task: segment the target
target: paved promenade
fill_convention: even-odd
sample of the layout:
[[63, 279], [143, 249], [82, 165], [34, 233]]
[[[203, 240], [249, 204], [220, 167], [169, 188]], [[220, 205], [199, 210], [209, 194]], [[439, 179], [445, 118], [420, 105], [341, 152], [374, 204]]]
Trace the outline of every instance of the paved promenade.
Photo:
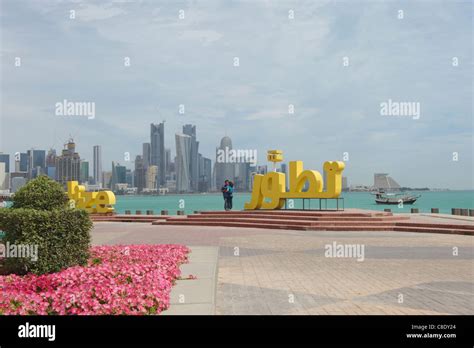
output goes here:
[[[184, 314], [189, 310], [193, 314], [210, 314], [329, 314], [474, 314], [474, 236], [402, 232], [351, 232], [295, 231], [245, 228], [184, 226], [156, 226], [144, 223], [99, 222], [94, 224], [93, 244], [178, 243], [187, 245], [197, 250], [195, 259], [206, 264], [196, 265], [193, 261], [183, 273], [201, 272], [204, 285], [200, 294], [194, 300], [194, 306], [181, 306], [176, 297], [180, 294], [182, 287], [173, 290], [170, 314]], [[354, 255], [345, 254], [341, 257], [326, 257], [327, 248], [341, 245], [358, 247], [362, 254]], [[217, 276], [212, 276], [212, 262], [217, 263]], [[186, 280], [186, 286], [194, 286], [193, 280]], [[212, 252], [218, 253], [218, 258], [213, 259]]]

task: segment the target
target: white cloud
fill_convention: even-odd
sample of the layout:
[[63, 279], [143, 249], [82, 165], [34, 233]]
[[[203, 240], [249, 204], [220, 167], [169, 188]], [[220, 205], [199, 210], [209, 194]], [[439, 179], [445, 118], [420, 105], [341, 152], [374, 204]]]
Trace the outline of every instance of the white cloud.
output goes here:
[[[203, 154], [212, 157], [212, 151], [226, 131], [239, 147], [257, 147], [263, 153], [269, 147], [283, 144], [287, 158], [300, 157], [315, 167], [327, 158], [336, 158], [349, 149], [353, 161], [350, 165], [351, 182], [367, 183], [367, 171], [373, 161], [388, 171], [399, 163], [412, 161], [406, 155], [416, 148], [430, 148], [429, 143], [444, 142], [437, 149], [454, 146], [466, 158], [465, 152], [472, 153], [472, 137], [464, 136], [472, 127], [471, 94], [472, 70], [471, 59], [472, 35], [468, 28], [472, 20], [463, 4], [403, 4], [408, 18], [402, 22], [392, 18], [398, 3], [303, 1], [294, 2], [258, 1], [236, 1], [231, 3], [208, 0], [183, 2], [160, 1], [100, 2], [30, 1], [2, 2], [2, 98], [3, 128], [21, 132], [23, 139], [9, 131], [1, 133], [2, 151], [15, 152], [29, 141], [37, 147], [48, 147], [55, 128], [58, 140], [79, 132], [83, 149], [91, 148], [93, 139], [102, 132], [107, 163], [121, 158], [123, 149], [139, 149], [149, 132], [149, 123], [167, 119], [166, 146], [174, 146], [173, 135], [185, 123], [196, 124]], [[51, 123], [44, 107], [64, 98], [96, 101], [102, 113], [92, 128], [77, 122]], [[400, 100], [420, 100], [423, 104], [423, 115], [419, 122], [382, 118], [379, 114], [379, 102], [389, 98]], [[435, 183], [447, 175], [434, 152], [425, 151], [426, 160], [434, 163], [425, 174], [413, 174]], [[459, 55], [461, 64], [456, 70], [447, 65], [453, 55]], [[23, 56], [23, 66], [19, 69], [11, 66], [15, 55]], [[349, 55], [351, 65], [345, 69], [341, 64], [343, 55]], [[241, 66], [235, 69], [231, 63], [234, 56], [241, 57]], [[186, 105], [186, 114], [178, 116], [177, 104]], [[126, 69], [123, 65], [124, 56], [130, 56], [132, 65]], [[76, 9], [76, 22], [69, 20], [69, 9]], [[288, 9], [295, 9], [295, 20], [288, 20]], [[395, 146], [394, 157], [389, 159], [384, 154]], [[295, 115], [288, 115], [288, 104], [295, 105]], [[468, 164], [460, 162], [463, 171], [473, 173]], [[185, 20], [178, 19], [179, 8], [185, 10]], [[399, 179], [409, 185], [410, 177]]]
[[108, 4], [99, 5], [89, 4], [81, 4], [80, 7], [76, 12], [76, 17], [77, 19], [85, 22], [103, 20], [112, 18], [126, 13], [125, 9], [114, 6], [110, 3]]
[[179, 38], [183, 40], [195, 40], [201, 42], [205, 46], [210, 44], [222, 38], [223, 36], [222, 34], [212, 30], [186, 30], [179, 34]]

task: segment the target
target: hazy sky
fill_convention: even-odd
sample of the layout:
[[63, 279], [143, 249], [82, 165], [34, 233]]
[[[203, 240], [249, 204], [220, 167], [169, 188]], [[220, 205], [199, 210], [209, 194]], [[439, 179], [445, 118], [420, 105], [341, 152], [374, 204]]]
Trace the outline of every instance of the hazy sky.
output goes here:
[[[306, 168], [321, 170], [324, 160], [342, 160], [344, 151], [349, 155], [345, 172], [350, 184], [373, 184], [373, 172], [389, 172], [402, 186], [464, 188], [473, 188], [473, 6], [471, 1], [258, 1], [47, 1], [1, 0], [1, 113], [0, 150], [11, 154], [31, 148], [60, 150], [71, 134], [75, 138], [80, 156], [91, 161], [93, 144], [103, 145], [104, 169], [109, 169], [112, 159], [123, 163], [124, 152], [131, 152], [132, 159], [141, 152], [142, 143], [149, 141], [149, 123], [166, 120], [166, 145], [175, 153], [174, 135], [187, 123], [196, 124], [201, 153], [215, 161], [215, 148], [226, 133], [237, 149], [258, 149], [260, 165], [265, 163], [266, 149], [283, 149], [286, 160], [304, 159]], [[64, 101], [95, 102], [95, 118], [55, 115], [55, 103]], [[421, 117], [381, 115], [381, 103], [389, 101], [419, 103]], [[185, 113], [179, 114], [179, 104], [184, 105]], [[289, 113], [289, 104], [294, 105], [294, 114]], [[458, 161], [453, 161], [453, 152], [458, 153]], [[125, 66], [126, 57], [130, 57], [130, 66]], [[236, 56], [240, 66], [234, 66]]]

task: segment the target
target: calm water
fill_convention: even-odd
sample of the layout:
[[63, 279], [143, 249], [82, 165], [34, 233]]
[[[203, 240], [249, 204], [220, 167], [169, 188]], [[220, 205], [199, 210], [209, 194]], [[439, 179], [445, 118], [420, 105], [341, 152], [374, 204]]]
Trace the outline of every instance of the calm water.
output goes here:
[[[356, 208], [376, 210], [382, 210], [385, 208], [391, 208], [393, 212], [409, 212], [412, 207], [417, 208], [422, 212], [430, 212], [430, 208], [439, 208], [441, 213], [451, 213], [451, 208], [474, 208], [474, 191], [448, 191], [436, 192], [425, 191], [421, 192], [411, 192], [421, 194], [421, 197], [412, 205], [405, 205], [402, 209], [395, 205], [381, 205], [375, 204], [374, 195], [364, 192], [348, 192], [341, 195], [344, 199], [344, 204], [345, 208]], [[161, 210], [168, 210], [170, 214], [175, 214], [177, 210], [185, 210], [187, 214], [197, 210], [201, 211], [208, 210], [223, 210], [223, 201], [222, 194], [214, 194], [186, 195], [144, 196], [117, 196], [116, 212], [123, 213], [127, 210], [131, 210], [133, 214], [137, 210], [142, 210], [143, 215], [147, 209], [154, 210], [154, 214], [159, 214]], [[243, 209], [244, 203], [250, 200], [250, 193], [236, 193], [233, 200], [234, 206], [234, 210], [239, 210]], [[301, 200], [295, 200], [295, 208], [302, 208], [302, 204]], [[313, 208], [319, 207], [319, 200], [315, 200], [311, 202]], [[335, 201], [331, 204], [328, 200], [328, 208], [335, 208]], [[305, 202], [307, 208], [308, 201]]]

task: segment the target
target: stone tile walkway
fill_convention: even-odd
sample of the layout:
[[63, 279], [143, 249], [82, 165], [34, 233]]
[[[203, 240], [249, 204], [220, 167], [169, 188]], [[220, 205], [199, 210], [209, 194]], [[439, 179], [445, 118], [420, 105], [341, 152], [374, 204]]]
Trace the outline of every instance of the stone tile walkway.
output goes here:
[[[178, 280], [176, 285], [172, 289], [170, 296], [170, 308], [162, 314], [169, 315], [179, 315], [183, 314], [190, 315], [210, 315], [215, 314], [216, 301], [215, 297], [216, 291], [216, 283], [218, 255], [218, 247], [194, 246], [190, 247], [191, 251], [188, 264], [183, 264], [180, 268], [182, 273], [180, 277], [184, 280]], [[186, 279], [191, 275], [197, 277], [197, 279]]]
[[[131, 223], [96, 222], [92, 234], [94, 244], [177, 243], [193, 246], [218, 247], [219, 253], [214, 310], [216, 314], [422, 314], [474, 314], [474, 240], [473, 236], [398, 232], [337, 232], [315, 231], [288, 231], [264, 229], [185, 226], [155, 226], [147, 224]], [[364, 247], [363, 258], [349, 257], [325, 257], [326, 247], [336, 245]], [[199, 303], [203, 314], [213, 310], [202, 302], [208, 299], [194, 298], [194, 305]], [[175, 304], [175, 314], [186, 314], [189, 310], [182, 304]], [[210, 270], [202, 265], [198, 272], [209, 275]], [[179, 287], [172, 292], [179, 294]]]

